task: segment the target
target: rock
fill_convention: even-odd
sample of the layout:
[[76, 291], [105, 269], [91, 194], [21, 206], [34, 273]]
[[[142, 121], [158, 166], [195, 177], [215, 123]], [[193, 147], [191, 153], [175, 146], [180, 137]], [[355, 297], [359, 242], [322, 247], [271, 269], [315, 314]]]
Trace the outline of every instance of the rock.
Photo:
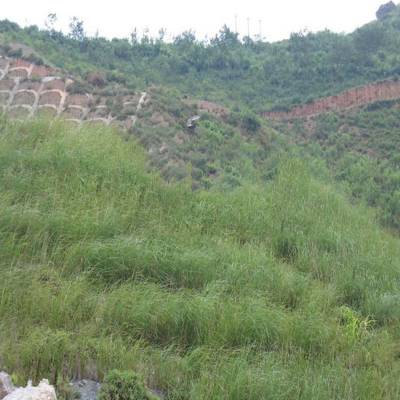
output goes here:
[[388, 2], [388, 3], [381, 5], [376, 13], [376, 16], [378, 20], [382, 20], [388, 17], [389, 14], [396, 9], [396, 6], [394, 2], [392, 1]]
[[157, 399], [163, 400], [164, 398], [165, 400], [165, 395], [161, 390], [155, 389], [150, 389], [151, 394]]
[[0, 400], [1, 400], [9, 394], [14, 390], [14, 386], [13, 385], [10, 377], [7, 373], [3, 372], [0, 372]]
[[198, 120], [200, 120], [201, 117], [198, 115], [196, 115], [188, 119], [186, 124], [187, 128], [193, 128], [195, 127]]
[[95, 400], [98, 398], [98, 394], [101, 388], [101, 387], [100, 383], [92, 380], [82, 379], [84, 380], [74, 381], [70, 383], [75, 392], [79, 394], [79, 399], [82, 400]]
[[56, 395], [54, 387], [49, 384], [48, 380], [45, 379], [40, 382], [38, 386], [32, 386], [31, 382], [28, 383], [27, 387], [23, 388], [17, 388], [9, 394], [5, 396], [3, 400], [56, 400]]

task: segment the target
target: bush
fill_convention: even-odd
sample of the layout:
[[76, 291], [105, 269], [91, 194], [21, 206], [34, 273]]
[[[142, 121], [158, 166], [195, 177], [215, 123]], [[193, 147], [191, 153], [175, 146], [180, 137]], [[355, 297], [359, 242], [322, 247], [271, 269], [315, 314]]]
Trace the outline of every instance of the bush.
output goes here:
[[247, 111], [242, 114], [241, 118], [241, 122], [242, 126], [247, 132], [251, 133], [255, 133], [259, 130], [261, 126], [261, 122], [258, 116], [252, 112], [251, 111]]
[[124, 371], [112, 370], [106, 375], [100, 394], [100, 400], [154, 400], [157, 398], [150, 394], [143, 384], [142, 379], [137, 374], [132, 371]]
[[25, 57], [24, 58], [25, 60], [33, 63], [37, 65], [43, 65], [45, 64], [43, 59], [39, 56], [33, 53], [32, 53]]
[[88, 82], [92, 85], [99, 87], [103, 87], [107, 84], [107, 80], [106, 79], [105, 74], [97, 71], [95, 72], [89, 72], [86, 78]]

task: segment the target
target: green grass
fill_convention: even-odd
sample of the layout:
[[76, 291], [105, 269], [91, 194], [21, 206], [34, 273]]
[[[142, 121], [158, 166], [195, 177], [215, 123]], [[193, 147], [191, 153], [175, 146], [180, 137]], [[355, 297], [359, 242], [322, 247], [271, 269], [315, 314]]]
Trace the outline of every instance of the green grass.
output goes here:
[[314, 118], [312, 122], [300, 120], [295, 121], [291, 126], [280, 123], [276, 124], [276, 128], [290, 136], [297, 147], [297, 151], [303, 154], [313, 162], [317, 159], [323, 159], [332, 177], [346, 186], [349, 194], [354, 198], [378, 209], [381, 223], [385, 226], [396, 231], [400, 231], [400, 160], [399, 156], [400, 136], [399, 121], [400, 113], [397, 102], [378, 102], [357, 110], [348, 111], [343, 113], [333, 113], [323, 114]]
[[248, 185], [228, 193], [191, 191], [187, 184], [169, 185], [145, 169], [145, 159], [139, 146], [131, 141], [126, 142], [109, 129], [94, 127], [73, 128], [60, 122], [35, 121], [16, 123], [2, 119], [0, 126], [0, 367], [12, 373], [17, 381], [47, 377], [58, 384], [75, 376], [102, 378], [112, 369], [132, 370], [144, 376], [148, 387], [163, 390], [168, 399], [397, 399], [400, 393], [399, 330], [400, 242], [380, 229], [371, 210], [352, 206], [331, 187], [312, 179], [302, 162], [292, 159], [282, 161], [277, 177], [267, 186]]

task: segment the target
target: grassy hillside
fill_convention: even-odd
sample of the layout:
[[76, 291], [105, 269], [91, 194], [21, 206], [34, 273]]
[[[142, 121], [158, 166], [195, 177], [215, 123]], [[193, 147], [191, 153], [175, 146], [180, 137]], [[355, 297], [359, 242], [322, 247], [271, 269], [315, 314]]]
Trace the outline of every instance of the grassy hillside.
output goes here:
[[125, 142], [111, 130], [87, 127], [76, 129], [60, 123], [41, 121], [13, 123], [3, 119], [0, 124], [0, 330], [0, 367], [12, 372], [17, 381], [47, 376], [61, 388], [66, 379], [78, 374], [101, 378], [110, 368], [133, 369], [143, 374], [149, 387], [162, 390], [168, 399], [395, 399], [399, 397], [399, 315], [400, 242], [378, 228], [370, 210], [352, 206], [331, 187], [311, 178], [302, 162], [291, 158], [282, 163], [277, 176], [267, 186], [247, 185], [228, 193], [191, 191], [187, 184], [168, 185], [155, 175], [145, 172], [145, 161], [141, 150], [133, 141]]
[[[177, 90], [168, 89], [163, 86], [148, 89], [149, 100], [139, 113], [137, 124], [127, 137], [136, 137], [147, 151], [153, 167], [168, 181], [190, 180], [193, 189], [203, 188], [230, 189], [251, 182], [261, 182], [273, 175], [281, 153], [287, 151], [289, 147], [286, 138], [280, 135], [252, 111], [248, 109], [228, 111], [226, 115], [218, 115], [200, 109], [192, 100], [184, 99]], [[194, 128], [187, 128], [187, 120], [194, 115], [202, 116]]]
[[90, 71], [99, 69], [106, 73], [109, 80], [123, 80], [130, 89], [144, 88], [150, 85], [169, 85], [192, 97], [199, 97], [209, 99], [233, 106], [246, 104], [255, 110], [280, 109], [330, 94], [339, 92], [346, 88], [389, 77], [397, 76], [400, 72], [398, 50], [400, 42], [400, 12], [398, 7], [384, 18], [374, 21], [347, 35], [326, 31], [315, 33], [300, 32], [291, 34], [290, 39], [275, 43], [247, 38], [240, 38], [225, 26], [216, 37], [207, 42], [198, 40], [192, 32], [184, 32], [171, 43], [166, 42], [162, 31], [157, 39], [133, 32], [129, 38], [108, 40], [101, 37], [86, 37], [83, 24], [76, 23], [69, 36], [53, 30], [43, 31], [34, 26], [22, 28], [8, 21], [1, 21], [0, 26], [1, 44], [15, 55], [16, 50], [10, 44], [17, 42], [31, 46], [43, 59], [76, 74], [84, 76]]
[[380, 209], [380, 218], [385, 225], [400, 230], [400, 160], [399, 156], [400, 142], [400, 114], [398, 102], [382, 102], [369, 105], [361, 109], [339, 113], [328, 113], [309, 120], [297, 120], [290, 123], [275, 123], [275, 129], [289, 137], [299, 148], [302, 155], [311, 159], [324, 159], [333, 177], [338, 181], [346, 184], [352, 196]]
[[[321, 116], [312, 125], [298, 121], [291, 126], [275, 125], [275, 130], [256, 116], [258, 111], [270, 109], [283, 109], [357, 85], [389, 77], [397, 79], [399, 72], [400, 12], [398, 7], [391, 12], [347, 35], [325, 31], [317, 33], [294, 33], [289, 40], [274, 43], [246, 38], [242, 39], [225, 27], [217, 36], [208, 42], [199, 41], [191, 32], [182, 33], [171, 44], [162, 38], [140, 37], [134, 32], [130, 38], [109, 40], [99, 37], [87, 37], [83, 31], [76, 30], [67, 35], [53, 30], [46, 31], [33, 27], [22, 28], [8, 21], [0, 21], [0, 43], [3, 51], [11, 56], [22, 56], [33, 61], [54, 64], [81, 78], [73, 88], [79, 92], [99, 92], [115, 98], [126, 91], [147, 90], [150, 94], [150, 102], [142, 109], [139, 121], [133, 133], [149, 153], [152, 164], [168, 181], [183, 180], [190, 181], [193, 188], [232, 188], [251, 182], [261, 182], [274, 176], [281, 153], [297, 153], [319, 167], [325, 163], [332, 177], [348, 185], [352, 196], [380, 209], [380, 218], [385, 225], [399, 229], [400, 205], [398, 159], [398, 111], [392, 104], [376, 105], [359, 113]], [[229, 106], [229, 115], [222, 117], [200, 112], [194, 105], [196, 98], [213, 100]], [[186, 119], [198, 113], [203, 116], [195, 130], [186, 129]], [[90, 76], [101, 77], [103, 87], [97, 88], [90, 84]], [[114, 109], [120, 107], [115, 100]], [[24, 43], [22, 48], [14, 43]]]

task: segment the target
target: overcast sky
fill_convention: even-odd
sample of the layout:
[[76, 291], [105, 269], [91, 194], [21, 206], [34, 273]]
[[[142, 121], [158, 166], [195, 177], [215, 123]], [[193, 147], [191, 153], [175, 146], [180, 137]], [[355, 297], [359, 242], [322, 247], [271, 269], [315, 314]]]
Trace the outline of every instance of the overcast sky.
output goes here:
[[289, 37], [290, 33], [302, 30], [316, 31], [328, 28], [336, 32], [349, 32], [375, 18], [375, 12], [385, 0], [293, 0], [289, 1], [279, 0], [158, 0], [114, 0], [108, 1], [62, 0], [27, 0], [9, 1], [1, 0], [0, 19], [8, 19], [25, 26], [35, 24], [43, 27], [46, 16], [50, 13], [56, 13], [58, 18], [56, 28], [67, 32], [70, 18], [75, 15], [84, 21], [86, 30], [92, 36], [97, 30], [101, 36], [112, 37], [128, 37], [136, 26], [139, 32], [149, 28], [151, 34], [156, 34], [160, 28], [165, 28], [170, 37], [191, 28], [201, 38], [214, 36], [221, 26], [225, 24], [234, 30], [236, 15], [238, 31], [241, 35], [247, 35], [247, 22], [249, 18], [251, 36], [258, 35], [261, 24], [263, 38], [273, 41]]

